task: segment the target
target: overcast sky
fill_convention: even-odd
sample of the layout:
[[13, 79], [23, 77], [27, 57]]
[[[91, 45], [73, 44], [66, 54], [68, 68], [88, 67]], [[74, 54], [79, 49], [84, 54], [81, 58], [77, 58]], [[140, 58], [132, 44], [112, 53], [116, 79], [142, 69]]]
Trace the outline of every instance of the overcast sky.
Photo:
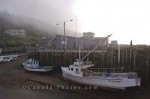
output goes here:
[[[77, 17], [78, 20], [77, 25], [77, 31], [85, 32], [88, 31], [94, 32], [97, 36], [105, 36], [109, 34], [113, 34], [111, 38], [111, 39], [115, 39], [119, 41], [119, 43], [128, 43], [129, 45], [130, 40], [133, 40], [133, 43], [136, 44], [140, 43], [141, 44], [150, 44], [149, 33], [150, 35], [150, 1], [148, 0], [0, 0], [0, 9], [3, 10], [7, 10], [14, 13], [21, 15], [28, 16], [40, 19], [48, 22], [52, 24], [60, 23], [64, 21], [64, 20], [68, 20]], [[69, 24], [76, 24], [74, 23], [66, 23]], [[76, 25], [72, 25], [70, 26], [74, 26]]]
[[73, 3], [77, 0], [0, 0], [0, 9], [3, 10], [8, 10], [10, 12], [16, 13], [21, 15], [28, 16], [51, 22], [51, 21], [58, 22], [64, 19], [67, 19], [72, 17], [74, 12], [73, 13], [73, 8], [75, 3]]

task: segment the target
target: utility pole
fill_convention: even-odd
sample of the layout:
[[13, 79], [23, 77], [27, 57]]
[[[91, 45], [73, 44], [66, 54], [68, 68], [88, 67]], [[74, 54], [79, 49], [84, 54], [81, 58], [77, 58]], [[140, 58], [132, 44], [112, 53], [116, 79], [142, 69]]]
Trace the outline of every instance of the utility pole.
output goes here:
[[64, 22], [64, 53], [66, 53], [66, 43], [67, 43], [66, 39], [65, 26], [65, 20]]
[[[61, 44], [65, 45], [64, 46], [64, 63], [66, 63], [66, 47], [67, 49], [66, 44], [67, 44], [66, 35], [66, 22], [72, 21], [74, 20], [67, 20], [69, 21], [64, 21], [63, 24], [64, 36], [63, 43], [61, 40]], [[57, 24], [55, 25], [59, 25], [61, 24]]]

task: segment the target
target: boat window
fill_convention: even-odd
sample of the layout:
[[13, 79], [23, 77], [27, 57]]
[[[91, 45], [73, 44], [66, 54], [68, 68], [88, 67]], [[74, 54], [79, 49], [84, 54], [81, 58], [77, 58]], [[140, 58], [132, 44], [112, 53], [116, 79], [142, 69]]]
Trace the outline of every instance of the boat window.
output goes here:
[[3, 57], [3, 59], [9, 59], [9, 57]]
[[73, 68], [71, 68], [71, 71], [73, 71]]
[[70, 68], [69, 69], [70, 71]]
[[78, 70], [80, 69], [76, 69], [76, 72], [80, 71]]

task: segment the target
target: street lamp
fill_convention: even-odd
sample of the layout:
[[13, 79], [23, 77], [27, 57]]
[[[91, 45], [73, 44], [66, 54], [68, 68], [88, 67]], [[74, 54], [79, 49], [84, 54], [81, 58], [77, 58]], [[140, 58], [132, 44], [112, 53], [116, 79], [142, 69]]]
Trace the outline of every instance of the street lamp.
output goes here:
[[[66, 23], [67, 22], [74, 21], [72, 20], [67, 20], [69, 21], [64, 21], [63, 26], [64, 24], [64, 64], [65, 62], [64, 66], [66, 63], [66, 42], [67, 44], [66, 39], [66, 35], [65, 31], [66, 25], [65, 27]], [[61, 24], [57, 24], [55, 25], [59, 25]]]
[[[66, 53], [66, 42], [67, 44], [66, 39], [66, 34], [65, 30], [66, 26], [66, 22], [74, 21], [72, 20], [67, 20], [69, 21], [64, 21], [63, 25], [64, 27], [64, 53]], [[59, 25], [61, 24], [57, 24], [55, 25]]]

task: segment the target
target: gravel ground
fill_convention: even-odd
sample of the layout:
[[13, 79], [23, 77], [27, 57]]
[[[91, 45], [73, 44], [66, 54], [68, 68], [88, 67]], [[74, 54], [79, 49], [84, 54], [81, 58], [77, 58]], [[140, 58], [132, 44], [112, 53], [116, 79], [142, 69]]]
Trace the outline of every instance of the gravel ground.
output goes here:
[[141, 87], [127, 89], [126, 91], [113, 90], [99, 89], [101, 88], [94, 90], [84, 90], [86, 89], [80, 90], [66, 90], [58, 89], [56, 86], [56, 84], [71, 85], [85, 87], [87, 86], [82, 86], [77, 84], [69, 83], [63, 80], [61, 74], [56, 72], [44, 73], [45, 74], [40, 73], [36, 73], [28, 72], [24, 70], [21, 64], [27, 57], [26, 54], [22, 54], [17, 60], [18, 61], [7, 63], [0, 63], [0, 99], [42, 99], [40, 98], [47, 99], [84, 99], [82, 98], [91, 99], [137, 99], [150, 99], [150, 89], [149, 87], [145, 88]]

